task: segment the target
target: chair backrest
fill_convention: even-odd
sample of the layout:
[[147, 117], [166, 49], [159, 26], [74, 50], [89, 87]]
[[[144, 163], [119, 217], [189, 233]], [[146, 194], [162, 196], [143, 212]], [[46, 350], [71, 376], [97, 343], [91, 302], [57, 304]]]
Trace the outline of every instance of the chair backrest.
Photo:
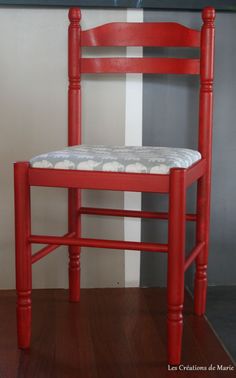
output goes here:
[[[69, 145], [81, 144], [81, 120], [80, 85], [81, 73], [134, 73], [157, 74], [181, 74], [200, 75], [200, 98], [199, 121], [199, 150], [204, 158], [208, 158], [210, 164], [211, 149], [212, 111], [213, 65], [214, 55], [214, 29], [215, 9], [208, 7], [202, 11], [203, 24], [201, 31], [192, 29], [174, 22], [150, 23], [108, 23], [82, 32], [80, 25], [81, 12], [79, 8], [70, 8], [69, 15], [70, 21], [68, 43], [69, 97], [68, 110], [69, 132]], [[109, 57], [103, 58], [82, 58], [81, 53], [81, 47], [96, 47], [99, 46], [117, 46], [187, 47], [200, 49], [200, 59], [180, 58], [158, 58], [154, 57], [130, 58]]]

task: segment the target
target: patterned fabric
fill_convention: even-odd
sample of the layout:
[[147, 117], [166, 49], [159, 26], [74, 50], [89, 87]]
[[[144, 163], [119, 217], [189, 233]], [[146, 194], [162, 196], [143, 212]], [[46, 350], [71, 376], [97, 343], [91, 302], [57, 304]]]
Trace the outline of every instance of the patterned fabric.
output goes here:
[[176, 167], [187, 168], [197, 161], [201, 159], [201, 155], [198, 151], [181, 148], [157, 147], [116, 146], [77, 145], [79, 146], [68, 147], [62, 150], [46, 153], [35, 157], [30, 160], [31, 166], [35, 168], [45, 168], [64, 169], [83, 170], [121, 172], [149, 173], [154, 174], [168, 174], [171, 167]]

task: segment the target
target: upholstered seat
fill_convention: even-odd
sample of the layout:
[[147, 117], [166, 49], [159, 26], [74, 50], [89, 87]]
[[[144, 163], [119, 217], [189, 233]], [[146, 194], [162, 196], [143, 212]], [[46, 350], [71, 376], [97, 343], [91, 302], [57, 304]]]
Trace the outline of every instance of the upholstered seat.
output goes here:
[[156, 147], [116, 146], [76, 145], [78, 146], [68, 147], [62, 150], [47, 153], [34, 157], [30, 161], [30, 166], [37, 168], [44, 168], [65, 169], [84, 170], [122, 172], [149, 173], [154, 174], [167, 174], [172, 167], [188, 168], [197, 161], [201, 159], [201, 154], [197, 151], [189, 149], [164, 147]]

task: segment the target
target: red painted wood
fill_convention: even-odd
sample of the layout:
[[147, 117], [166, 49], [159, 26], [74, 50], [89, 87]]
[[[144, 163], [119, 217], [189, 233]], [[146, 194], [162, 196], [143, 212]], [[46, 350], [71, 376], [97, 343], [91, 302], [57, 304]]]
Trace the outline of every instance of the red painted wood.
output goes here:
[[98, 239], [82, 238], [77, 238], [61, 237], [53, 236], [35, 235], [31, 235], [28, 240], [32, 243], [46, 244], [78, 246], [85, 247], [104, 248], [115, 249], [138, 250], [142, 249], [143, 251], [154, 252], [167, 252], [167, 244], [151, 243], [144, 243], [127, 241], [109, 240]]
[[[60, 246], [58, 245], [48, 245], [38, 251], [32, 255], [31, 260], [32, 264], [33, 264], [49, 254], [55, 250]], [[74, 233], [68, 233], [63, 236], [65, 237], [71, 237], [75, 236]]]
[[[168, 220], [168, 213], [162, 212], [149, 212], [145, 211], [125, 210], [112, 209], [102, 208], [81, 207], [80, 212], [80, 214], [91, 215], [102, 215], [106, 216], [133, 217], [142, 218], [159, 219]], [[196, 214], [186, 214], [186, 220], [189, 221], [196, 221]]]
[[181, 350], [182, 340], [183, 320], [182, 313], [184, 298], [184, 271], [185, 249], [185, 227], [186, 219], [185, 215], [186, 209], [186, 172], [184, 169], [172, 168], [170, 175], [169, 211], [168, 245], [168, 265], [167, 284], [168, 306], [167, 328], [168, 340], [168, 360], [170, 364], [179, 364], [181, 360]]
[[185, 272], [188, 268], [196, 258], [203, 249], [205, 245], [205, 243], [203, 242], [201, 243], [200, 243], [196, 246], [194, 247], [185, 261], [184, 268]]
[[203, 176], [206, 170], [206, 167], [207, 163], [206, 159], [202, 159], [200, 160], [187, 169], [186, 176], [186, 183], [187, 187], [191, 185], [199, 179], [199, 178]]
[[[142, 24], [114, 23], [81, 32], [79, 23], [81, 15], [79, 9], [74, 8], [69, 11], [70, 24], [68, 38], [68, 72], [69, 78], [68, 101], [68, 145], [81, 144], [81, 99], [80, 76], [83, 72], [125, 72], [184, 73], [199, 74], [199, 61], [192, 59], [154, 58], [103, 58], [81, 59], [81, 46], [181, 46], [200, 47], [200, 77], [201, 81], [199, 123], [199, 149], [203, 158], [188, 169], [171, 168], [170, 175], [66, 170], [31, 168], [24, 162], [15, 164], [15, 203], [16, 225], [16, 276], [18, 299], [18, 338], [20, 347], [25, 348], [29, 346], [30, 340], [31, 308], [31, 264], [52, 251], [59, 245], [68, 245], [70, 258], [69, 271], [70, 301], [78, 301], [80, 296], [80, 246], [103, 248], [140, 250], [154, 252], [168, 252], [168, 362], [172, 364], [180, 364], [182, 332], [182, 311], [184, 296], [184, 272], [196, 258], [195, 297], [195, 312], [200, 316], [205, 310], [206, 288], [207, 284], [206, 275], [209, 235], [210, 192], [212, 133], [212, 99], [215, 10], [209, 7], [203, 11], [203, 26], [201, 32], [189, 29], [176, 23], [158, 23]], [[111, 240], [81, 238], [81, 214], [90, 214], [143, 217], [169, 220], [168, 245], [162, 244], [130, 242]], [[30, 186], [43, 186], [68, 188], [68, 223], [69, 233], [62, 237], [52, 236], [30, 235]], [[89, 189], [168, 193], [170, 198], [168, 214], [164, 213], [138, 212], [121, 210], [81, 208], [81, 196], [80, 189]], [[197, 243], [190, 256], [185, 261], [185, 224], [187, 220], [197, 220]], [[187, 187], [198, 180], [197, 215], [185, 213]], [[49, 244], [31, 257], [30, 243]]]
[[[81, 32], [80, 23], [81, 13], [78, 8], [72, 8], [69, 12], [69, 17], [70, 23], [68, 33], [68, 75], [69, 79], [68, 98], [68, 144], [69, 146], [81, 144], [81, 85], [80, 52], [80, 36]], [[68, 273], [69, 277], [69, 296], [71, 301], [79, 301], [80, 295], [80, 247], [76, 246], [69, 246], [69, 269]], [[68, 228], [70, 233], [74, 231], [79, 238], [81, 235], [81, 226], [80, 217], [78, 216], [81, 200], [81, 195], [79, 189], [68, 189]]]
[[81, 73], [135, 73], [158, 74], [191, 74], [195, 75], [200, 73], [200, 63], [199, 59], [166, 58], [81, 58]]
[[134, 173], [111, 172], [93, 171], [63, 170], [35, 168], [29, 168], [29, 179], [30, 185], [35, 186], [64, 187], [87, 189], [113, 190], [122, 191], [126, 190], [133, 191], [154, 192], [167, 193], [169, 186], [169, 175], [154, 174]]
[[201, 254], [197, 257], [196, 264], [195, 284], [194, 301], [195, 313], [199, 315], [204, 314], [206, 305], [207, 279], [207, 266], [208, 260], [209, 238], [210, 212], [210, 194], [211, 182], [212, 138], [213, 103], [213, 75], [214, 67], [213, 63], [214, 59], [214, 28], [215, 10], [209, 7], [204, 9], [202, 14], [203, 22], [201, 37], [201, 71], [200, 75], [201, 79], [199, 121], [199, 150], [207, 162], [205, 174], [198, 182], [197, 201], [197, 228], [196, 232], [197, 236], [197, 243], [205, 242], [205, 247]]
[[110, 23], [88, 30], [82, 31], [81, 40], [81, 45], [84, 46], [161, 46], [198, 47], [200, 46], [200, 33], [198, 30], [190, 29], [178, 23], [167, 22], [165, 23]]
[[[104, 189], [121, 191], [125, 190], [134, 191], [153, 192], [168, 193], [169, 189], [169, 175], [156, 174], [134, 173], [111, 172], [93, 171], [63, 170], [35, 168], [29, 168], [29, 179], [30, 185], [35, 186], [64, 187], [87, 189]], [[187, 172], [186, 185], [189, 186], [203, 175], [205, 171], [206, 163], [204, 158], [185, 171]]]
[[81, 87], [80, 80], [81, 82], [80, 67], [80, 36], [81, 30], [79, 22], [80, 22], [81, 14], [80, 9], [76, 8], [71, 8], [69, 11], [69, 16], [70, 24], [68, 30], [68, 77], [69, 81], [68, 94], [68, 146], [76, 145], [81, 143]]
[[[80, 298], [80, 253], [81, 251], [79, 246], [69, 246], [69, 295], [70, 301], [74, 302], [78, 302]], [[68, 226], [69, 232], [74, 232], [76, 237], [79, 238], [81, 237], [81, 220], [80, 213], [81, 199], [81, 195], [80, 190], [76, 189], [69, 189], [68, 194]]]
[[21, 163], [15, 163], [14, 168], [15, 203], [15, 245], [16, 277], [17, 305], [17, 322], [18, 344], [19, 348], [27, 349], [30, 345], [31, 331], [31, 301], [32, 279], [31, 252], [31, 245], [28, 239], [31, 233], [30, 210], [30, 188], [28, 184], [28, 172], [29, 162], [23, 162]]

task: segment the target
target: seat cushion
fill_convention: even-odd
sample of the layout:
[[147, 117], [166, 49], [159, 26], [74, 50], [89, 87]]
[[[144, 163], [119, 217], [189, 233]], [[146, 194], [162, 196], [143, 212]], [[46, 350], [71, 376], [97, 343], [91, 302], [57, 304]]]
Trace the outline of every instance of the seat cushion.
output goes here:
[[78, 146], [68, 147], [59, 151], [54, 151], [33, 157], [30, 161], [31, 167], [38, 168], [64, 169], [83, 170], [121, 172], [150, 173], [153, 174], [168, 174], [170, 169], [174, 167], [188, 168], [194, 163], [201, 159], [201, 154], [197, 151], [189, 149], [164, 147], [144, 147], [128, 146], [76, 145]]

